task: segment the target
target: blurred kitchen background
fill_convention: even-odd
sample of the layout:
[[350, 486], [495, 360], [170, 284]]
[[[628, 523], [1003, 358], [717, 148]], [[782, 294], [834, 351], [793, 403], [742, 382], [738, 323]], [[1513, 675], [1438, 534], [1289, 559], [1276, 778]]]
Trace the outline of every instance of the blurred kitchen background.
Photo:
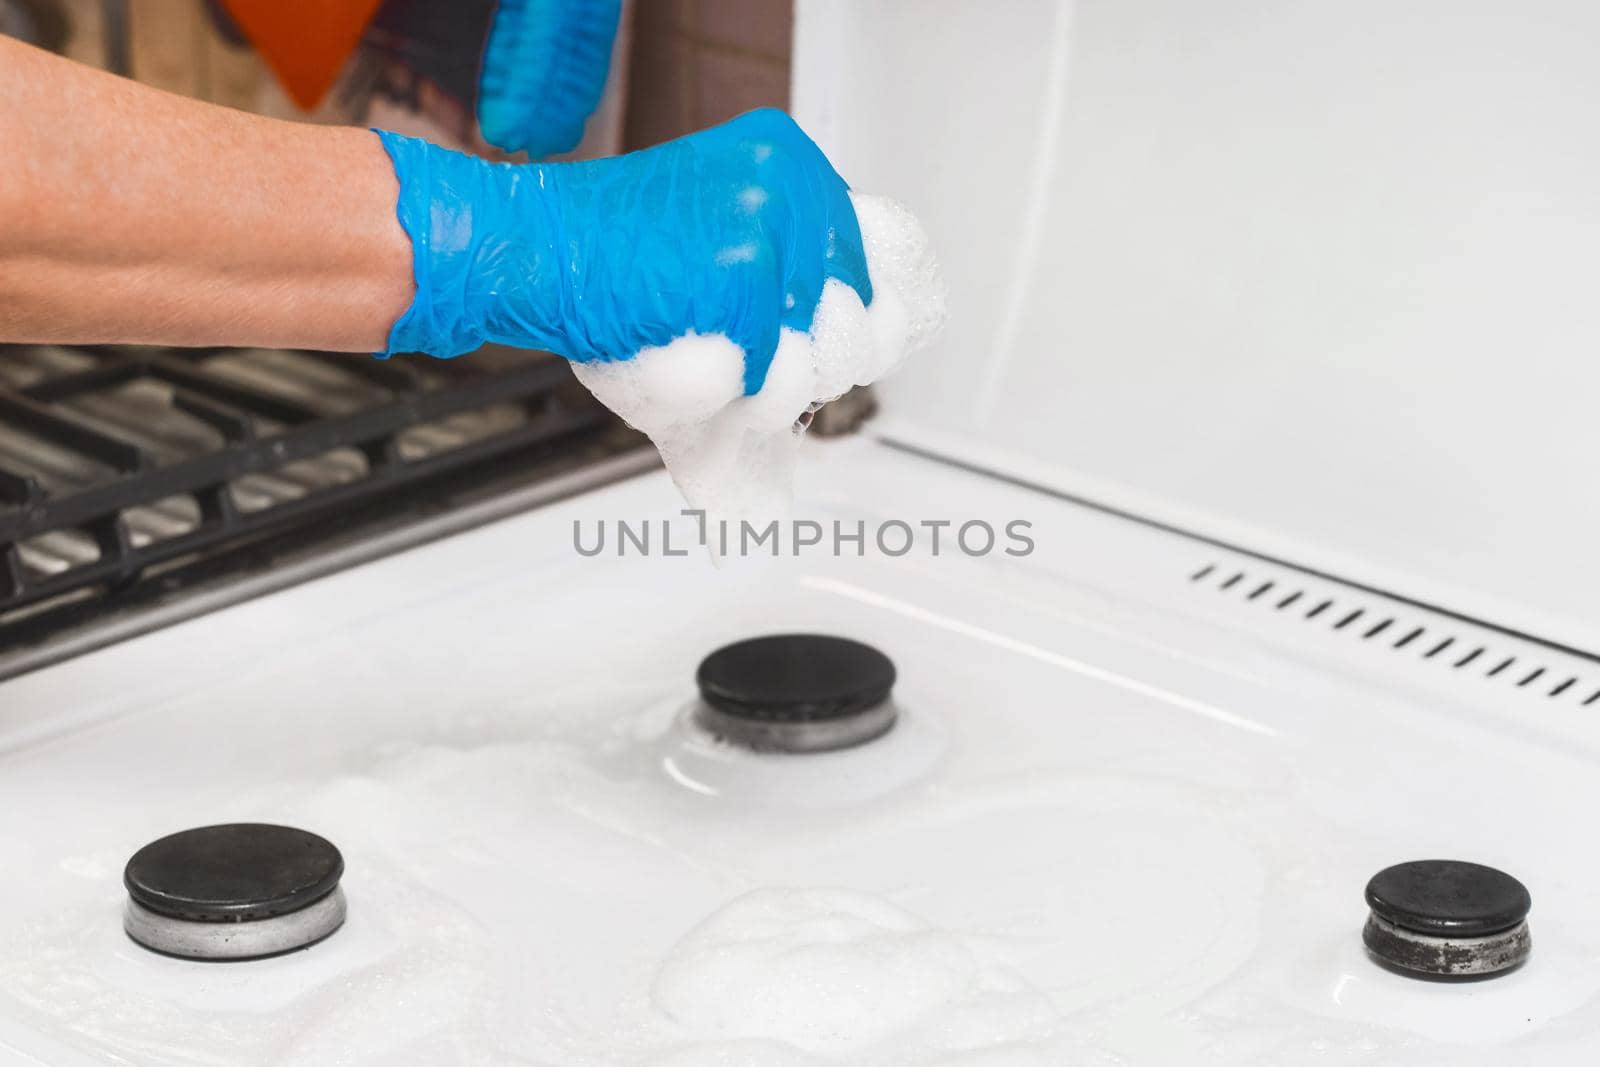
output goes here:
[[[389, 0], [379, 5], [333, 88], [311, 109], [297, 106], [218, 0], [0, 0], [0, 30], [101, 68], [118, 70], [152, 86], [229, 106], [284, 118], [383, 125], [465, 146], [483, 148], [466, 118], [471, 109], [450, 98], [449, 84], [471, 85], [490, 6], [487, 0]], [[575, 155], [607, 154], [651, 145], [757, 107], [788, 105], [793, 0], [631, 0], [624, 4], [606, 95]], [[279, 3], [286, 15], [295, 4]]]

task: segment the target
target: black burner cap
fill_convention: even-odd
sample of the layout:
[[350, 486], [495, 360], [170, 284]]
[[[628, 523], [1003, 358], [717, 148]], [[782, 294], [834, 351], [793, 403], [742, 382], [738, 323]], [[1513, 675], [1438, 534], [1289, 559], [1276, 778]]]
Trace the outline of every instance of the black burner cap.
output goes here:
[[894, 665], [883, 653], [865, 644], [844, 638], [810, 634], [790, 634], [755, 638], [728, 645], [710, 654], [701, 664], [696, 677], [703, 700], [726, 714], [753, 721], [784, 723], [825, 721], [842, 718], [883, 703], [888, 698], [896, 677]]
[[135, 853], [125, 868], [124, 882], [133, 900], [151, 911], [179, 919], [206, 922], [231, 922], [255, 920], [291, 913], [315, 903], [334, 889], [343, 873], [343, 857], [333, 844], [312, 832], [270, 824], [237, 823], [196, 828], [176, 833], [148, 844]]
[[1377, 873], [1366, 886], [1365, 898], [1375, 916], [1406, 931], [1440, 937], [1481, 937], [1505, 931], [1523, 922], [1531, 909], [1531, 897], [1525, 886], [1512, 876], [1493, 868], [1468, 862], [1448, 860], [1426, 860], [1398, 864]]

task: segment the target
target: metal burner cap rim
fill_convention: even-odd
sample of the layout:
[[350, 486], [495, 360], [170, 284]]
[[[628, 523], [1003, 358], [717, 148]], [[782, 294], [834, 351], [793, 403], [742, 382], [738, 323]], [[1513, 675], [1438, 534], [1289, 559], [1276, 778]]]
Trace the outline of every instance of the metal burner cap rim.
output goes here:
[[893, 701], [886, 700], [851, 716], [814, 721], [794, 722], [757, 721], [728, 713], [707, 702], [701, 702], [693, 709], [693, 721], [702, 729], [721, 740], [757, 753], [786, 754], [828, 753], [853, 748], [875, 740], [888, 733], [897, 723], [898, 710]]
[[1525, 962], [1531, 953], [1531, 936], [1525, 920], [1506, 930], [1482, 937], [1439, 937], [1416, 933], [1390, 924], [1374, 913], [1370, 913], [1363, 931], [1363, 942], [1371, 954], [1385, 965], [1413, 975], [1443, 978], [1486, 977], [1510, 971]]
[[245, 922], [189, 921], [154, 912], [130, 898], [124, 905], [124, 930], [131, 939], [148, 949], [170, 956], [204, 961], [249, 960], [279, 955], [315, 945], [339, 929], [346, 919], [347, 907], [343, 890], [337, 887], [312, 904], [288, 914]]

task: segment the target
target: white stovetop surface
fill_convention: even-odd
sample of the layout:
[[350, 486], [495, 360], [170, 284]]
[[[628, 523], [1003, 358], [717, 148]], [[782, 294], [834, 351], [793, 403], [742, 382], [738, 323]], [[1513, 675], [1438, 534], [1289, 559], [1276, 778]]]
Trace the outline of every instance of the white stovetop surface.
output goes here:
[[[579, 558], [571, 548], [573, 519], [665, 517], [678, 505], [663, 475], [640, 478], [153, 634], [0, 685], [0, 822], [9, 863], [0, 885], [0, 1060], [44, 1063], [873, 1065], [1589, 1063], [1600, 1026], [1600, 863], [1577, 830], [1600, 802], [1591, 715], [1532, 721], [1504, 695], [1373, 657], [1337, 656], [1227, 624], [1182, 579], [1209, 554], [1188, 541], [863, 441], [811, 446], [800, 513], [830, 518], [1029, 518], [1039, 549], [1031, 558], [821, 558], [714, 569], [703, 559]], [[347, 927], [314, 949], [259, 963], [209, 965], [153, 956], [120, 932], [121, 864], [142, 843], [186, 826], [233, 820], [282, 821], [324, 833], [345, 851]], [[724, 642], [759, 633], [812, 629], [866, 639], [896, 660], [903, 724], [883, 742], [851, 753], [793, 759], [742, 757], [701, 745], [678, 724], [700, 657]], [[1503, 866], [1532, 889], [1534, 956], [1518, 973], [1470, 986], [1421, 983], [1377, 969], [1360, 947], [1365, 879], [1390, 862], [1445, 855]], [[871, 896], [763, 897], [779, 916], [797, 898], [917, 918], [857, 944], [841, 924], [820, 928], [843, 945], [795, 947], [755, 963], [694, 968], [674, 947], [689, 930], [753, 890], [831, 888]]]

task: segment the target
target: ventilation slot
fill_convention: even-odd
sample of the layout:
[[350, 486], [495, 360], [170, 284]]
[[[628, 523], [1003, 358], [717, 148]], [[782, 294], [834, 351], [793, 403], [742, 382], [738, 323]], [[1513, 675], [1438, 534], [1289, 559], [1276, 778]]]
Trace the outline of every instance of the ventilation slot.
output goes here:
[[1418, 662], [1430, 660], [1448, 665], [1448, 669], [1498, 683], [1549, 699], [1563, 698], [1582, 708], [1600, 704], [1600, 692], [1596, 679], [1570, 674], [1533, 659], [1522, 659], [1506, 650], [1475, 643], [1438, 622], [1419, 623], [1384, 611], [1371, 601], [1352, 596], [1330, 597], [1304, 579], [1286, 580], [1283, 574], [1255, 574], [1218, 563], [1210, 563], [1188, 575], [1191, 584], [1211, 589], [1244, 605], [1253, 605], [1323, 627], [1328, 634], [1369, 643], [1390, 652], [1408, 655]]
[[1359, 608], [1354, 611], [1346, 615], [1333, 625], [1335, 630], [1342, 630], [1358, 619], [1364, 614], [1364, 610]]

